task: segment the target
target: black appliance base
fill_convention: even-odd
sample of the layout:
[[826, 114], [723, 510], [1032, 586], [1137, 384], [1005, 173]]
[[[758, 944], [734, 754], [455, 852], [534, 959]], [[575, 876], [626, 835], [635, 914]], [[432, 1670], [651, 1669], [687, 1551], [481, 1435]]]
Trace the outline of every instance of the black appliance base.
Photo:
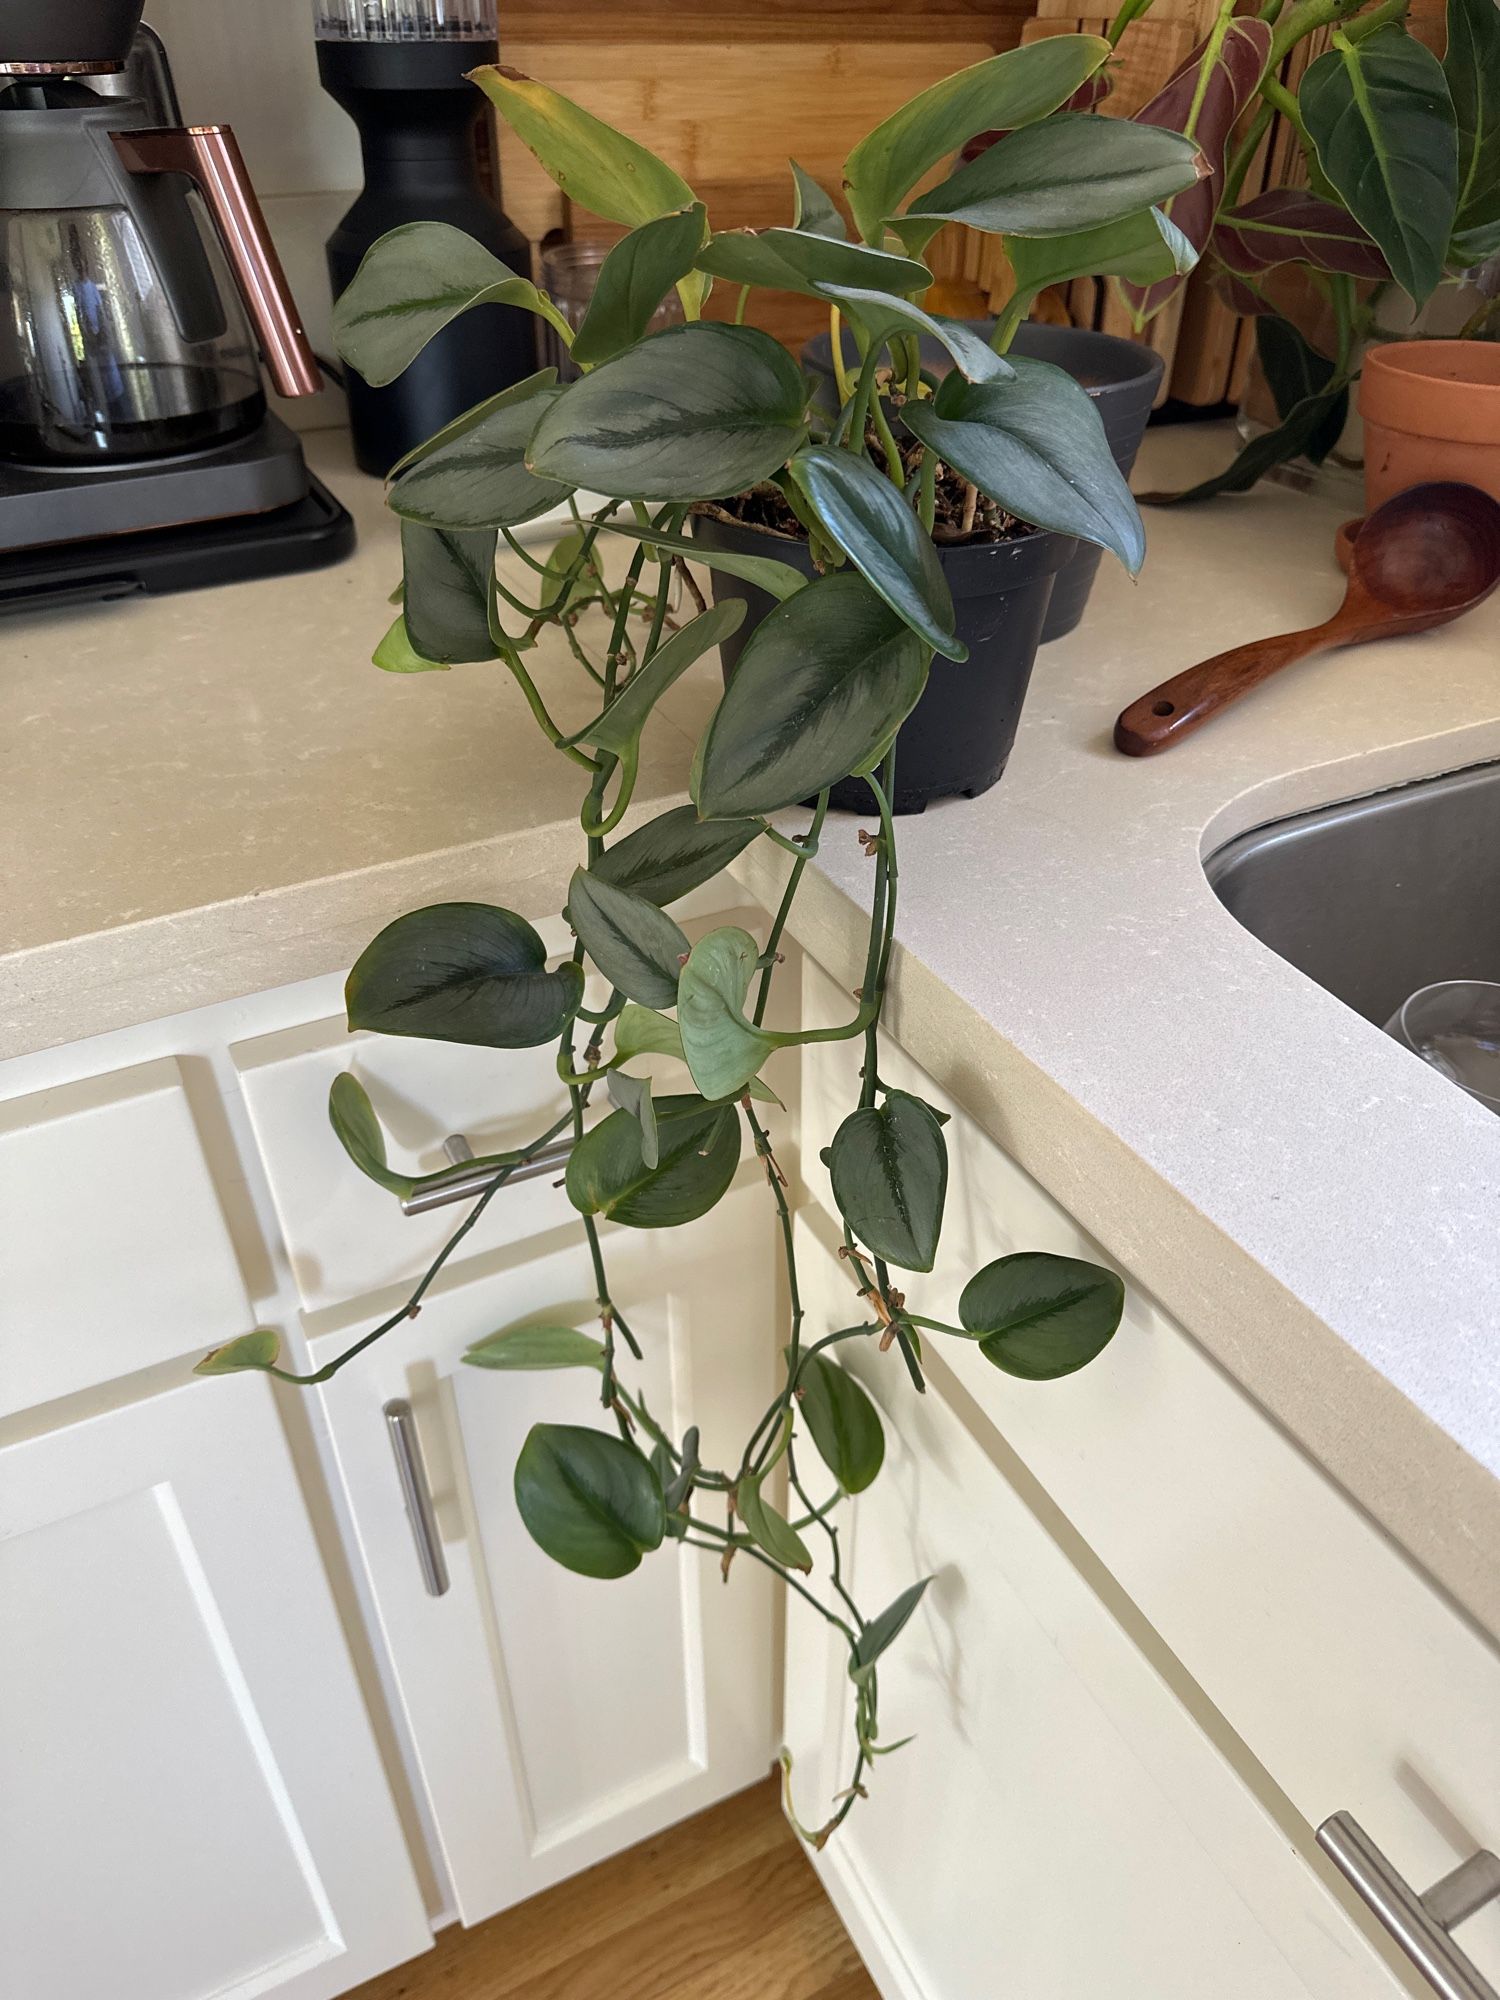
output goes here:
[[319, 480], [309, 474], [309, 490], [299, 502], [260, 514], [196, 522], [174, 527], [0, 555], [0, 615], [149, 595], [157, 595], [322, 568], [340, 561], [353, 551], [356, 531], [350, 515]]
[[299, 438], [279, 419], [267, 413], [250, 433], [227, 442], [167, 456], [70, 467], [0, 464], [0, 547], [11, 553], [39, 551], [71, 542], [143, 534], [189, 522], [245, 517], [291, 507], [306, 491], [307, 473]]

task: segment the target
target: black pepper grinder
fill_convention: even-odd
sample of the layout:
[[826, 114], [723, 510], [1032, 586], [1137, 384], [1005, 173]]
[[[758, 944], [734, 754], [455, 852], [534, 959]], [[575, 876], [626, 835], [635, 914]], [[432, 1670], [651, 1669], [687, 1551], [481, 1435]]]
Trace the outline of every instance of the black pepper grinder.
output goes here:
[[[486, 188], [479, 167], [475, 130], [487, 102], [465, 73], [499, 58], [494, 0], [313, 0], [320, 81], [359, 128], [365, 187], [327, 242], [328, 265], [335, 298], [345, 289], [374, 240], [401, 224], [422, 220], [447, 222], [479, 240], [517, 275], [531, 276], [531, 247]], [[356, 460], [362, 470], [383, 477], [398, 459], [462, 411], [532, 373], [537, 365], [534, 319], [518, 307], [489, 304], [464, 313], [442, 330], [394, 383], [375, 389], [348, 370], [346, 385]]]

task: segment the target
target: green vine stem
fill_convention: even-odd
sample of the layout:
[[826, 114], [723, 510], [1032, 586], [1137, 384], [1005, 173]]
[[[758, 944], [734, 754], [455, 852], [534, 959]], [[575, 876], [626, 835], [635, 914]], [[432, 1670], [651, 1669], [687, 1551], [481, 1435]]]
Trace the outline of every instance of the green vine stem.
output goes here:
[[343, 1367], [400, 1324], [415, 1317], [427, 1291], [458, 1246], [478, 1222], [491, 1201], [521, 1165], [527, 1164], [574, 1121], [571, 1110], [520, 1150], [507, 1164], [499, 1168], [489, 1186], [480, 1194], [472, 1210], [445, 1243], [402, 1306], [332, 1360], [313, 1372], [297, 1373], [269, 1363], [264, 1370], [283, 1382], [303, 1387], [320, 1385], [333, 1379]]
[[829, 311], [829, 319], [832, 365], [841, 410], [848, 403], [853, 392], [844, 359], [842, 339], [843, 317], [837, 304], [831, 304]]

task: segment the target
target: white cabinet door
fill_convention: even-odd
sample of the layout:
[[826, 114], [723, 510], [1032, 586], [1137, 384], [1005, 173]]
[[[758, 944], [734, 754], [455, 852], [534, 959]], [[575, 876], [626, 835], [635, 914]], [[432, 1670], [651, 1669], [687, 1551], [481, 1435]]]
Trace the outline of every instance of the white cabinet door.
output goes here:
[[[1167, 1679], [1171, 1664], [1069, 1527], [992, 1434], [985, 1448], [942, 1398], [941, 1361], [926, 1397], [913, 1394], [894, 1352], [883, 1357], [862, 1347], [850, 1360], [885, 1409], [888, 1450], [882, 1473], [849, 1511], [850, 1583], [867, 1618], [922, 1574], [934, 1577], [922, 1604], [880, 1665], [880, 1724], [884, 1741], [915, 1733], [915, 1742], [875, 1762], [862, 1800], [817, 1860], [832, 1894], [889, 2000], [1102, 2000], [1392, 2000], [1402, 1989], [1294, 1849], [1284, 1828], [1221, 1754], [1212, 1719]], [[816, 1825], [849, 1775], [851, 1695], [845, 1650], [795, 1598], [788, 1605], [787, 1726], [799, 1818]], [[823, 1246], [826, 1224], [803, 1230], [803, 1284], [810, 1336], [848, 1320], [849, 1276]]]
[[[1105, 1354], [1074, 1378], [1042, 1386], [996, 1372], [969, 1341], [938, 1341], [939, 1350], [981, 1416], [1063, 1514], [1233, 1739], [1250, 1782], [1281, 1796], [1298, 1847], [1311, 1854], [1314, 1828], [1337, 1809], [1350, 1810], [1409, 1881], [1425, 1889], [1479, 1849], [1500, 1850], [1500, 1653], [1184, 1329], [1126, 1272], [1125, 1319]], [[1098, 1260], [1102, 1251], [1047, 1191], [962, 1113], [959, 1103], [889, 1042], [881, 1047], [881, 1076], [955, 1115], [945, 1131], [951, 1167], [942, 1253], [936, 1271], [911, 1290], [915, 1309], [953, 1322], [966, 1278], [992, 1258], [1026, 1249]], [[809, 1186], [825, 1202], [828, 1179], [815, 1153], [857, 1088], [858, 1053], [834, 1045], [804, 1063], [805, 1156]], [[1492, 1984], [1500, 1985], [1500, 1904], [1493, 1903], [1460, 1926], [1457, 1940]], [[845, 1018], [848, 999], [810, 966], [806, 1002], [810, 1021]], [[1266, 1325], [1265, 1353], [1291, 1352], [1285, 1327]], [[1317, 1858], [1346, 1909], [1363, 1914], [1355, 1895]]]
[[189, 1386], [11, 1446], [0, 1457], [0, 1945], [5, 1990], [20, 2000], [325, 2000], [431, 1943], [421, 1900], [268, 1384], [242, 1379]]
[[178, 1060], [166, 1057], [0, 1100], [0, 1412], [17, 1413], [250, 1331], [254, 1319]]
[[[771, 1597], [765, 1570], [737, 1561], [725, 1587], [714, 1559], [668, 1542], [626, 1579], [599, 1582], [562, 1571], [529, 1541], [511, 1491], [514, 1460], [533, 1422], [558, 1421], [609, 1428], [592, 1370], [500, 1375], [460, 1364], [469, 1344], [518, 1320], [545, 1318], [597, 1329], [588, 1254], [573, 1230], [567, 1248], [514, 1256], [511, 1268], [428, 1294], [420, 1313], [350, 1364], [321, 1393], [412, 1741], [463, 1921], [470, 1924], [755, 1780], [773, 1753]], [[774, 1390], [776, 1263], [772, 1208], [760, 1183], [734, 1190], [709, 1217], [664, 1239], [653, 1232], [605, 1231], [613, 1293], [645, 1350], [644, 1364], [621, 1358], [622, 1377], [674, 1436], [698, 1422], [707, 1464], [737, 1452]], [[395, 1398], [411, 1403], [450, 1587], [429, 1595], [382, 1411]], [[318, 1363], [347, 1343], [347, 1328], [314, 1343]]]

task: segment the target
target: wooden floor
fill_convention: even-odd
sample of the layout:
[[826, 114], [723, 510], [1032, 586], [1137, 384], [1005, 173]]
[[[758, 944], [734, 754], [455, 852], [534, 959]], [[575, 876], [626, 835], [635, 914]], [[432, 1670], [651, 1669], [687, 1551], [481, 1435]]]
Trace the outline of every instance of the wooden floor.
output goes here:
[[440, 1933], [431, 1952], [354, 1990], [345, 2000], [878, 2000], [877, 1990], [865, 1973], [803, 1850], [781, 1816], [777, 1783], [772, 1779], [468, 1931], [454, 1925]]

